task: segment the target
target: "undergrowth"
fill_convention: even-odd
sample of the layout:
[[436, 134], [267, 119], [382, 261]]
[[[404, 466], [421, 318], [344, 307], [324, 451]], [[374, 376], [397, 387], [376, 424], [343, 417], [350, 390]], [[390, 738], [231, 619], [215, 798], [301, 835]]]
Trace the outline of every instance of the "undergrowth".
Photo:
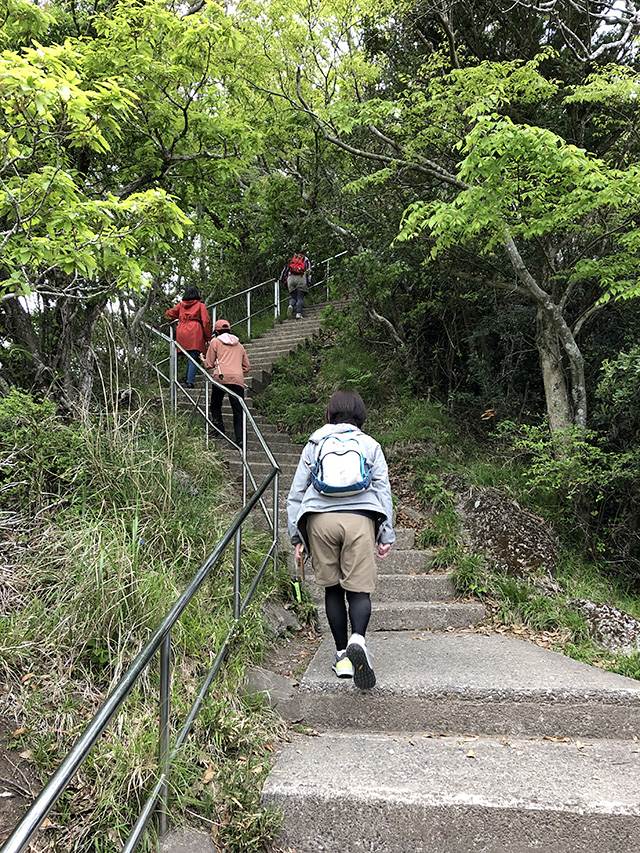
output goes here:
[[[148, 405], [134, 410], [110, 411], [84, 426], [59, 420], [50, 405], [14, 391], [0, 401], [0, 484], [2, 491], [2, 523], [14, 555], [0, 604], [0, 676], [7, 687], [2, 710], [17, 722], [12, 746], [38, 769], [43, 782], [58, 765], [234, 517], [220, 461], [160, 410]], [[284, 584], [268, 570], [231, 652], [195, 726], [173, 778], [171, 804], [173, 819], [178, 823], [198, 817], [229, 851], [258, 851], [273, 834], [277, 819], [259, 805], [260, 785], [267, 773], [270, 742], [282, 733], [282, 724], [270, 709], [253, 700], [238, 698], [246, 662], [260, 658], [268, 640], [260, 611], [261, 602]], [[127, 701], [52, 812], [42, 849], [107, 852], [120, 850], [157, 775], [158, 670], [154, 664], [138, 680]], [[233, 571], [230, 552], [213, 572], [172, 632], [173, 665], [172, 710], [175, 731], [181, 724], [230, 627], [233, 610]], [[261, 534], [247, 532], [243, 539], [243, 582], [245, 591], [266, 550]]]

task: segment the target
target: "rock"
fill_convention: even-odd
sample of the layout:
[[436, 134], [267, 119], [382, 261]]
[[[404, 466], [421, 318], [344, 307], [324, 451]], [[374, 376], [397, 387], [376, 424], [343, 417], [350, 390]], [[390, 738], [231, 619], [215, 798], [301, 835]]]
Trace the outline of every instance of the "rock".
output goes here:
[[555, 537], [546, 526], [543, 520], [527, 512], [515, 501], [496, 489], [471, 487], [460, 478], [452, 476], [443, 479], [446, 488], [454, 494], [457, 502], [456, 508], [461, 518], [463, 538], [473, 553], [481, 552], [490, 555], [498, 568], [513, 576], [526, 577], [548, 574], [556, 563], [558, 552], [558, 544]]
[[194, 485], [190, 476], [187, 472], [179, 468], [175, 468], [172, 475], [173, 480], [179, 490], [193, 497], [197, 496], [199, 493], [199, 489]]
[[570, 606], [585, 618], [591, 635], [611, 652], [629, 655], [640, 651], [640, 621], [631, 615], [612, 606], [585, 599], [575, 599], [568, 602]]
[[280, 675], [260, 667], [253, 667], [246, 671], [244, 686], [245, 693], [262, 695], [271, 707], [277, 710], [282, 717], [292, 722], [299, 721], [302, 717], [297, 689], [297, 682], [292, 679]]
[[287, 633], [300, 631], [302, 626], [295, 615], [284, 607], [281, 603], [274, 601], [267, 601], [263, 606], [263, 617], [275, 637], [284, 637]]

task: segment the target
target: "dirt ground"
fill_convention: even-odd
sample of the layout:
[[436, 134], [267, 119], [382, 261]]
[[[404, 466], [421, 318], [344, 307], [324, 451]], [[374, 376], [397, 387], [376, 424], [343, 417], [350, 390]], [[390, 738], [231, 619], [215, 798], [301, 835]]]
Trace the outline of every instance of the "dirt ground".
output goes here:
[[27, 758], [22, 756], [20, 748], [14, 748], [19, 736], [14, 734], [19, 730], [6, 718], [0, 715], [0, 844], [2, 844], [13, 830], [36, 795], [40, 787], [39, 776]]

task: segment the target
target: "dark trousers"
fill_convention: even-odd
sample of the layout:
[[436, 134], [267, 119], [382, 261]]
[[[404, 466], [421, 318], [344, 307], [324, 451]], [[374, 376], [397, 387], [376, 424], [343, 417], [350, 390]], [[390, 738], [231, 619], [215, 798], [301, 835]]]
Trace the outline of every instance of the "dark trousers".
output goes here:
[[[222, 406], [225, 392], [220, 388], [216, 386], [212, 386], [211, 397], [211, 418], [214, 423], [224, 434], [225, 430], [222, 415]], [[234, 397], [229, 394], [230, 404], [232, 409], [235, 439], [237, 444], [242, 446], [243, 436], [243, 410], [239, 401]], [[244, 400], [244, 387], [239, 385], [231, 384], [226, 384], [227, 388], [235, 393]]]
[[290, 292], [290, 303], [291, 308], [295, 308], [297, 313], [301, 314], [302, 313], [305, 294], [307, 292], [298, 289], [294, 289], [294, 290]]

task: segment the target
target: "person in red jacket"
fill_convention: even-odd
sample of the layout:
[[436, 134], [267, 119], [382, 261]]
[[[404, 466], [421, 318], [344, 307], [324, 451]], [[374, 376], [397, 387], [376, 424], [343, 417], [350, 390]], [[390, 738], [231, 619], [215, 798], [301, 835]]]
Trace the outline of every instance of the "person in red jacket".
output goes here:
[[210, 317], [204, 304], [200, 299], [197, 287], [190, 285], [186, 288], [182, 302], [165, 312], [165, 316], [172, 321], [178, 318], [178, 324], [176, 334], [177, 343], [185, 349], [190, 357], [187, 364], [185, 383], [188, 388], [193, 388], [200, 355], [205, 353], [212, 336]]
[[[201, 356], [201, 360], [204, 366], [211, 374], [213, 379], [222, 384], [242, 398], [244, 398], [244, 376], [250, 369], [250, 363], [245, 350], [236, 335], [230, 333], [230, 323], [226, 320], [221, 319], [216, 321], [213, 336], [205, 358]], [[221, 432], [225, 433], [222, 415], [222, 405], [224, 397], [224, 391], [216, 385], [212, 385], [211, 398], [211, 407], [212, 421]], [[234, 431], [236, 442], [241, 448], [243, 443], [243, 413], [242, 406], [236, 398], [229, 395], [233, 415]]]

